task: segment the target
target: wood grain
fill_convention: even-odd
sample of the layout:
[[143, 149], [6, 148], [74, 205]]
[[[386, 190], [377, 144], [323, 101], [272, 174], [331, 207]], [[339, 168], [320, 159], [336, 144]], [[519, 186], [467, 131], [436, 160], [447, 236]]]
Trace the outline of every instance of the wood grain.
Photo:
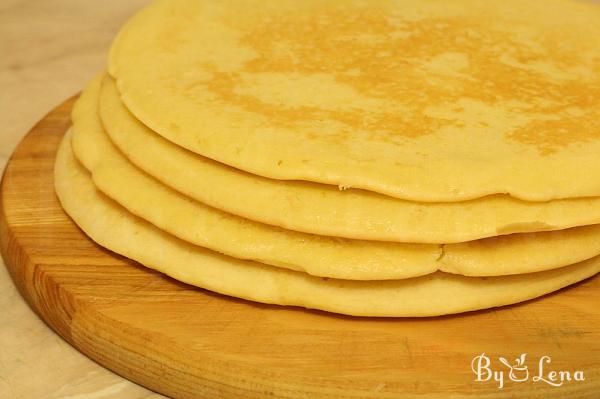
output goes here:
[[[104, 366], [155, 391], [178, 398], [307, 398], [376, 397], [380, 398], [517, 397], [540, 398], [553, 397], [596, 398], [600, 390], [600, 278], [596, 277], [554, 294], [519, 305], [461, 315], [424, 319], [377, 319], [344, 317], [317, 311], [262, 305], [218, 295], [180, 283], [99, 247], [86, 237], [62, 211], [54, 193], [52, 181], [53, 160], [59, 140], [68, 126], [69, 101], [59, 107], [40, 122], [18, 147], [7, 167], [1, 188], [0, 220], [2, 252], [10, 272], [21, 293], [36, 312], [69, 343]], [[484, 352], [492, 358], [494, 369], [504, 369], [496, 360], [500, 355], [512, 360], [526, 351], [532, 374], [537, 368], [537, 362], [544, 354], [553, 357], [546, 370], [584, 370], [586, 380], [553, 387], [543, 383], [506, 381], [503, 390], [495, 382], [475, 382], [471, 367], [471, 358]]]

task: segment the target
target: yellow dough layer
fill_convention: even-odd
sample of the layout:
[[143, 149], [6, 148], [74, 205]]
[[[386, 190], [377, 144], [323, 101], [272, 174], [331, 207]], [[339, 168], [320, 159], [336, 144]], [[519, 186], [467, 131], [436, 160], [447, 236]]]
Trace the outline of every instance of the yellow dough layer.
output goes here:
[[[84, 92], [74, 109], [75, 134], [73, 139], [76, 156], [93, 172], [93, 179], [101, 190], [134, 213], [175, 235], [190, 242], [238, 257], [260, 260], [264, 263], [305, 271], [313, 275], [353, 279], [397, 279], [430, 273], [438, 269], [458, 274], [484, 276], [526, 273], [551, 269], [578, 262], [600, 254], [600, 225], [587, 226], [554, 232], [519, 234], [444, 246], [442, 251], [427, 245], [387, 244], [379, 242], [350, 241], [284, 231], [230, 216], [192, 201], [163, 186], [125, 161], [106, 137], [96, 110], [100, 80], [96, 77]], [[213, 193], [228, 180], [220, 181], [217, 174], [206, 182], [201, 179], [192, 180], [207, 193]], [[245, 180], [229, 182], [238, 190], [237, 197], [246, 200], [256, 193], [251, 186], [243, 190]], [[208, 227], [213, 236], [206, 235], [207, 226], [229, 225], [221, 230]], [[153, 164], [160, 155], [147, 154], [146, 158]], [[150, 140], [139, 140], [145, 144], [139, 148], [148, 148]], [[115, 109], [107, 115], [119, 115], [119, 110]], [[127, 131], [121, 130], [116, 136], [126, 135]]]
[[[73, 150], [79, 161], [91, 172], [95, 184], [101, 191], [134, 214], [152, 223], [161, 229], [191, 243], [242, 259], [248, 259], [324, 277], [366, 280], [398, 279], [423, 275], [435, 272], [438, 267], [436, 261], [441, 255], [441, 248], [437, 245], [411, 244], [343, 239], [296, 232], [252, 221], [212, 208], [185, 196], [162, 184], [135, 167], [116, 149], [104, 132], [97, 111], [100, 76], [92, 81], [75, 105], [73, 112]], [[245, 197], [241, 194], [236, 200], [243, 202]]]
[[85, 169], [76, 162], [70, 146], [70, 135], [66, 135], [58, 152], [55, 168], [55, 187], [63, 208], [87, 235], [99, 244], [113, 251], [184, 282], [224, 294], [266, 303], [301, 306], [351, 315], [374, 316], [432, 316], [486, 308], [524, 301], [559, 289], [596, 274], [600, 269], [600, 259], [596, 258], [574, 265], [550, 271], [513, 276], [482, 278], [457, 276], [440, 272], [411, 279], [368, 282], [318, 278], [302, 273], [273, 267], [255, 262], [238, 260], [189, 244], [166, 233], [130, 213], [106, 197], [97, 190]]
[[565, 199], [546, 202], [529, 202], [515, 199], [505, 195], [496, 195], [464, 202], [440, 203], [422, 203], [406, 201], [361, 190], [339, 190], [332, 186], [305, 182], [272, 180], [243, 172], [194, 154], [165, 140], [146, 127], [131, 115], [119, 100], [119, 94], [113, 80], [107, 76], [102, 86], [100, 102], [100, 114], [107, 132], [119, 149], [137, 166], [163, 183], [188, 196], [215, 208], [253, 220], [293, 230], [316, 234], [358, 239], [439, 244], [461, 242], [514, 233], [559, 230], [577, 226], [600, 223], [600, 198]]
[[600, 7], [575, 0], [509, 0], [492, 2], [475, 0], [345, 0], [215, 1], [158, 0], [130, 19], [116, 39], [109, 58], [109, 71], [116, 79], [124, 102], [136, 117], [165, 138], [196, 153], [255, 174], [277, 179], [295, 179], [365, 189], [409, 200], [428, 202], [453, 202], [504, 193], [523, 200], [542, 201], [563, 198], [600, 196]]

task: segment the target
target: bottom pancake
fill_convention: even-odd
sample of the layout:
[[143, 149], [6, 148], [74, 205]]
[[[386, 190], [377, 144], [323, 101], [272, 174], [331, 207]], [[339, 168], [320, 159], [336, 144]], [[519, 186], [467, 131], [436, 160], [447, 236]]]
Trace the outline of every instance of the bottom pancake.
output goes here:
[[426, 276], [399, 280], [377, 281], [354, 281], [313, 277], [304, 273], [281, 269], [256, 262], [240, 260], [216, 253], [188, 243], [168, 234], [130, 213], [99, 192], [94, 185], [88, 172], [75, 160], [70, 143], [70, 134], [66, 134], [58, 152], [55, 169], [55, 187], [63, 208], [88, 236], [102, 246], [181, 281], [219, 293], [265, 303], [300, 306], [351, 315], [368, 316], [431, 316], [462, 312], [510, 304], [534, 298], [559, 289], [594, 275], [600, 271], [600, 257], [573, 265], [549, 271], [501, 277], [467, 277], [438, 272]]

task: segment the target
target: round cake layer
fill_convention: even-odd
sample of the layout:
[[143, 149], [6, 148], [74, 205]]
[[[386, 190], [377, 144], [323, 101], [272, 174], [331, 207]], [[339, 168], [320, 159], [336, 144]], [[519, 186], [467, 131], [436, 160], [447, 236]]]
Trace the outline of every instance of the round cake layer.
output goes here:
[[71, 150], [70, 135], [66, 135], [58, 152], [55, 167], [55, 184], [57, 193], [63, 207], [84, 232], [101, 245], [124, 256], [128, 257], [181, 281], [224, 294], [266, 303], [301, 306], [352, 315], [373, 316], [432, 316], [486, 308], [519, 302], [543, 295], [594, 275], [600, 271], [600, 257], [570, 266], [550, 271], [511, 276], [482, 278], [466, 277], [439, 272], [411, 279], [369, 282], [319, 278], [254, 262], [238, 260], [189, 244], [170, 235], [128, 212], [99, 192], [83, 167], [78, 164]]
[[[75, 154], [92, 173], [95, 184], [107, 195], [135, 214], [149, 221], [162, 229], [187, 241], [238, 258], [256, 260], [273, 265], [306, 272], [316, 276], [363, 280], [375, 280], [407, 278], [442, 270], [460, 274], [486, 276], [525, 273], [552, 269], [585, 260], [600, 254], [600, 224], [552, 232], [519, 234], [459, 244], [441, 246], [349, 240], [326, 236], [299, 233], [258, 223], [229, 214], [190, 199], [147, 175], [130, 163], [112, 144], [106, 135], [97, 112], [98, 92], [100, 88], [100, 78], [95, 78], [83, 93], [75, 107], [73, 146]], [[207, 190], [207, 195], [212, 192], [205, 182], [193, 181]]]
[[532, 201], [600, 195], [600, 8], [576, 0], [508, 0], [491, 2], [475, 0], [387, 0], [371, 1], [349, 0], [211, 1], [164, 0], [156, 1], [129, 20], [116, 39], [109, 60], [110, 72], [117, 80], [125, 105], [145, 124], [169, 140], [196, 153], [255, 174], [278, 179], [296, 179], [364, 189], [414, 201], [447, 202], [466, 200], [493, 194], [505, 194]]
[[[102, 86], [99, 108], [103, 124], [114, 143], [134, 164], [163, 183], [192, 198], [211, 206], [245, 218], [302, 232], [357, 239], [440, 244], [462, 242], [506, 234], [555, 230], [600, 223], [600, 197], [556, 200], [548, 202], [531, 202], [514, 199], [506, 195], [496, 195], [470, 201], [446, 203], [429, 203], [406, 201], [361, 190], [352, 189], [343, 191], [331, 186], [306, 182], [273, 180], [252, 175], [196, 155], [163, 139], [141, 123], [127, 111], [119, 99], [119, 94], [113, 80], [107, 76]], [[74, 120], [84, 119], [90, 112], [82, 110], [81, 117], [75, 110]], [[96, 104], [90, 106], [96, 113]]]

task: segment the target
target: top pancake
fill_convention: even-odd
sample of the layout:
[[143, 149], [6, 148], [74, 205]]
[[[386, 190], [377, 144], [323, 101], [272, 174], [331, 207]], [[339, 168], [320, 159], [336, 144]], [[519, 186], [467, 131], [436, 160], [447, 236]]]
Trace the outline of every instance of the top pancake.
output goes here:
[[600, 195], [600, 7], [574, 1], [511, 0], [498, 2], [468, 0], [436, 1], [290, 1], [264, 2], [256, 0], [219, 2], [171, 0], [156, 2], [133, 17], [121, 31], [110, 54], [110, 73], [116, 77], [123, 101], [142, 122], [166, 138], [190, 150], [254, 174], [279, 179], [298, 179], [370, 190], [405, 199], [428, 202], [454, 202], [500, 193], [531, 201]]

